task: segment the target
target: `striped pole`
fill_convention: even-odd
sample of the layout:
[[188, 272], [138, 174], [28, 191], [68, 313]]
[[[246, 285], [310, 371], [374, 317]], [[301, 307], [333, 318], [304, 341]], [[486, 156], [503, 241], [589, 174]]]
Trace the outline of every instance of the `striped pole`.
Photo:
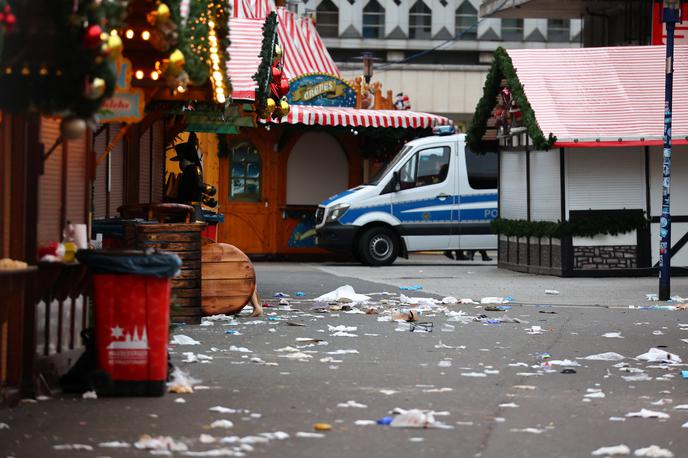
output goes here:
[[660, 221], [659, 295], [659, 299], [663, 301], [669, 300], [670, 296], [671, 238], [670, 193], [670, 181], [672, 146], [671, 139], [673, 80], [673, 61], [675, 25], [680, 21], [681, 1], [673, 1], [665, 0], [661, 21], [666, 23], [667, 38], [666, 45], [665, 105], [664, 119], [663, 150], [662, 211]]

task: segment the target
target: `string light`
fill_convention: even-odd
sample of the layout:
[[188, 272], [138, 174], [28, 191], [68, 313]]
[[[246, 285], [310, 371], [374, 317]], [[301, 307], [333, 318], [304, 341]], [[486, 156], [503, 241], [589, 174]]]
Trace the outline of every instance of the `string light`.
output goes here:
[[128, 39], [132, 39], [134, 36], [134, 31], [132, 29], [128, 29], [125, 33], [125, 37]]
[[137, 70], [135, 73], [135, 78], [139, 80], [143, 79], [144, 75], [144, 72], [140, 70]]
[[153, 71], [152, 73], [151, 71], [150, 77], [152, 80], [157, 81], [159, 78], [159, 73], [157, 71]]
[[150, 36], [150, 32], [148, 30], [144, 30], [141, 35], [141, 38], [145, 41], [149, 40]]
[[[215, 101], [223, 105], [226, 101], [225, 90], [226, 92], [225, 82], [220, 65], [220, 61], [217, 35], [215, 29], [215, 22], [212, 20], [207, 20], [209, 49], [210, 57], [211, 73], [212, 77], [210, 78], [214, 93], [214, 97]], [[206, 22], [206, 18], [202, 18], [200, 22]], [[203, 36], [200, 40], [204, 41]]]

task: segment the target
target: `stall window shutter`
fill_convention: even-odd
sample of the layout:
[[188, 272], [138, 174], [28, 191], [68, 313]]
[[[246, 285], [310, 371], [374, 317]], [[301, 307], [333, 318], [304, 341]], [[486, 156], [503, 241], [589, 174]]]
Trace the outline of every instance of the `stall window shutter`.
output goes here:
[[[60, 217], [62, 204], [61, 199], [62, 191], [62, 161], [63, 149], [61, 144], [55, 149], [44, 163], [44, 173], [39, 179], [38, 240], [38, 244], [45, 244], [54, 240], [59, 241], [61, 237]], [[42, 118], [40, 136], [46, 152], [52, 147], [60, 135], [60, 119]]]
[[[94, 219], [100, 219], [105, 218], [106, 214], [106, 191], [107, 161], [103, 160], [97, 167], [95, 177], [93, 201], [94, 209]], [[98, 135], [94, 137], [94, 150], [96, 159], [102, 155], [107, 145], [106, 142], [106, 130], [102, 130]]]
[[66, 205], [66, 219], [72, 223], [86, 223], [87, 214], [88, 210], [86, 206], [87, 176], [87, 137], [85, 136], [79, 139], [67, 142], [67, 182]]
[[150, 130], [153, 136], [153, 151], [152, 158], [153, 158], [151, 166], [153, 171], [152, 175], [153, 179], [151, 184], [152, 188], [152, 202], [163, 202], [163, 187], [165, 172], [165, 140], [164, 125], [162, 121], [158, 121], [153, 124]]
[[[110, 217], [116, 217], [119, 215], [117, 209], [123, 204], [123, 182], [124, 164], [123, 145], [124, 139], [120, 139], [110, 153], [111, 169], [111, 181], [110, 202], [109, 213]], [[115, 138], [121, 127], [120, 125], [112, 125], [110, 132], [111, 141]]]
[[151, 129], [149, 129], [140, 137], [139, 144], [139, 196], [138, 203], [149, 203], [151, 198], [151, 182], [152, 182], [150, 174], [152, 169], [151, 164], [151, 147], [150, 143], [151, 135]]

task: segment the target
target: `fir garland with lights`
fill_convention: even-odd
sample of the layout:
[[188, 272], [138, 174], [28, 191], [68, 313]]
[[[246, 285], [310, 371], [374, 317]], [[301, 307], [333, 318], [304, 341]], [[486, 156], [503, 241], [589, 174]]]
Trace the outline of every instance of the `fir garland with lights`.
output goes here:
[[523, 124], [527, 129], [528, 135], [532, 138], [534, 147], [539, 150], [548, 150], [556, 141], [556, 137], [551, 133], [546, 137], [537, 122], [534, 112], [526, 96], [522, 85], [517, 75], [510, 57], [504, 48], [498, 47], [494, 54], [494, 61], [487, 75], [483, 91], [483, 95], [478, 104], [471, 124], [467, 133], [467, 144], [473, 151], [480, 152], [485, 151], [481, 141], [486, 131], [487, 122], [491, 116], [496, 102], [496, 98], [499, 93], [502, 79], [505, 79], [513, 98], [520, 109], [522, 114]]
[[226, 63], [229, 59], [228, 51], [229, 43], [229, 32], [228, 28], [229, 14], [229, 4], [227, 0], [195, 0], [190, 2], [188, 17], [184, 22], [180, 15], [180, 0], [167, 0], [175, 21], [180, 27], [180, 32], [179, 48], [185, 56], [185, 70], [188, 74], [192, 84], [197, 86], [205, 84], [212, 73], [213, 64], [210, 39], [211, 29], [210, 24], [214, 25], [214, 33], [219, 42], [217, 56], [218, 60], [216, 64], [222, 74], [222, 83], [226, 94], [231, 93], [231, 87], [226, 72]]
[[629, 214], [599, 215], [579, 217], [574, 220], [551, 222], [553, 221], [533, 221], [497, 218], [491, 222], [491, 229], [495, 233], [507, 236], [528, 237], [546, 237], [559, 238], [566, 236], [593, 237], [597, 235], [616, 235], [626, 233], [646, 227], [648, 222], [642, 214], [636, 213]]
[[264, 107], [270, 94], [269, 84], [272, 77], [271, 68], [272, 70], [273, 55], [277, 38], [277, 14], [273, 11], [268, 15], [262, 28], [263, 38], [261, 50], [259, 56], [261, 59], [257, 72], [251, 77], [257, 82], [258, 86], [256, 93], [256, 107]]
[[[127, 5], [126, 0], [57, 0], [40, 3], [40, 7], [30, 0], [17, 0], [12, 4], [18, 27], [4, 37], [4, 47], [0, 60], [0, 108], [13, 112], [36, 110], [46, 114], [77, 117], [82, 120], [90, 118], [113, 92], [115, 84], [115, 73], [110, 61], [122, 48], [110, 44], [117, 40], [113, 31], [121, 24]], [[29, 23], [42, 27], [27, 27]], [[2, 33], [6, 32], [7, 27], [2, 27]]]

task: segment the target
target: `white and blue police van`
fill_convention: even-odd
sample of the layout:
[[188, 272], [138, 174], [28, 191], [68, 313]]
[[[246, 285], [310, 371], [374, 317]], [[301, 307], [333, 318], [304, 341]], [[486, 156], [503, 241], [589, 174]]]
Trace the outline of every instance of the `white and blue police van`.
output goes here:
[[408, 142], [390, 163], [369, 182], [331, 197], [319, 204], [316, 214], [317, 245], [329, 251], [352, 254], [362, 263], [376, 266], [392, 264], [398, 256], [407, 257], [409, 252], [428, 251], [497, 249], [497, 236], [490, 231], [490, 222], [498, 215], [498, 160], [496, 152], [473, 152], [467, 147], [465, 134], [456, 134], [453, 126], [442, 126], [434, 130], [435, 135]]

